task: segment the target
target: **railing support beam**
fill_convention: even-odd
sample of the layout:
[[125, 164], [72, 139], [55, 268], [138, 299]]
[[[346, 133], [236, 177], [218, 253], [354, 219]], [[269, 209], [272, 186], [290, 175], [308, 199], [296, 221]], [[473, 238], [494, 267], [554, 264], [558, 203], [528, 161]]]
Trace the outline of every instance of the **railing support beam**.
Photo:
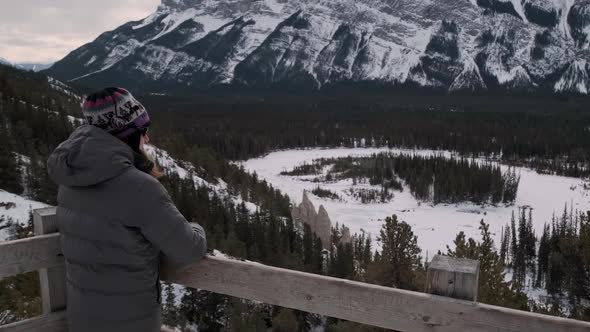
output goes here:
[[[66, 307], [66, 284], [65, 267], [61, 266], [39, 270], [40, 285], [43, 309], [43, 314], [48, 315], [48, 314], [64, 310]], [[56, 214], [56, 208], [52, 207], [51, 208], [39, 209], [35, 210], [33, 215], [35, 235], [45, 235], [59, 232]]]

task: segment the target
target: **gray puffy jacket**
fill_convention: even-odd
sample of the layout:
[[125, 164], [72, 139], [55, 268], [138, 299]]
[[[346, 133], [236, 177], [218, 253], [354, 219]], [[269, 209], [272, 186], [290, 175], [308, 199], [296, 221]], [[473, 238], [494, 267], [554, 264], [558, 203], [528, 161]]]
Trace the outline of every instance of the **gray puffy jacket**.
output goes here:
[[58, 207], [57, 214], [67, 273], [67, 317], [70, 332], [108, 331], [112, 332], [159, 331], [161, 322], [160, 301], [159, 268], [162, 260], [179, 269], [202, 258], [206, 252], [206, 241], [203, 229], [198, 224], [189, 224], [173, 204], [167, 192], [157, 180], [133, 166], [134, 153], [126, 144], [101, 129], [91, 126], [81, 126], [51, 154], [47, 164], [50, 177], [59, 184]]

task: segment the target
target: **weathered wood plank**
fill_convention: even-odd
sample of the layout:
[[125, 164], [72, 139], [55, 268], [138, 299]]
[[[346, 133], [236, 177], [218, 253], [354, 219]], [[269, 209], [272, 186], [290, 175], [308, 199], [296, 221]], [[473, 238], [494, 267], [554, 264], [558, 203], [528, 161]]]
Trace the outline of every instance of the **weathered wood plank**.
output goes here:
[[54, 332], [62, 332], [67, 331], [67, 327], [66, 314], [64, 310], [59, 312], [51, 313], [51, 314], [33, 318], [18, 322], [6, 325], [0, 326], [0, 332], [20, 332], [31, 331]]
[[202, 261], [191, 266], [185, 270], [176, 272], [165, 272], [162, 278], [166, 281], [228, 295], [362, 323], [402, 331], [566, 331], [590, 331], [590, 323], [514, 310], [422, 293], [407, 291], [340, 279], [271, 267], [255, 263], [209, 256]]
[[[66, 307], [66, 274], [64, 265], [39, 270], [39, 275], [42, 301], [44, 314], [64, 310]], [[50, 208], [38, 209], [33, 212], [34, 221], [35, 235], [44, 235], [58, 232], [58, 224], [55, 206]]]
[[59, 234], [47, 235], [13, 241], [4, 242], [0, 242], [0, 278], [38, 270], [38, 269], [56, 267], [64, 265], [64, 260], [61, 254], [61, 250], [59, 238]]

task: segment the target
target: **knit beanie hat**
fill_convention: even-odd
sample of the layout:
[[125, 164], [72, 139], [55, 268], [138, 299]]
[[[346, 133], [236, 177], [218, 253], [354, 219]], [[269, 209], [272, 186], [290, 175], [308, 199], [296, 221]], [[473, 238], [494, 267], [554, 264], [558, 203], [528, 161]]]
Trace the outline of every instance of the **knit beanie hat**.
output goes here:
[[120, 138], [124, 138], [130, 135], [139, 129], [145, 128], [150, 125], [150, 118], [144, 106], [132, 96], [130, 92], [122, 88], [113, 87], [109, 87], [88, 96], [82, 106], [83, 114], [88, 124], [96, 126]]

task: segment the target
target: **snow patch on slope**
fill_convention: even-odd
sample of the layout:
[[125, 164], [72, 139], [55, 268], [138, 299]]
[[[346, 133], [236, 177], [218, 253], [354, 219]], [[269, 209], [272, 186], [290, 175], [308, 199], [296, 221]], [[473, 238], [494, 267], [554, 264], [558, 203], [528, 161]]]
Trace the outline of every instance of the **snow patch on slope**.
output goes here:
[[212, 15], [199, 13], [194, 19], [197, 22], [203, 25], [204, 33], [205, 34], [218, 29], [224, 25], [228, 23], [225, 19], [214, 16]]
[[133, 30], [136, 30], [144, 27], [147, 26], [152, 23], [159, 17], [161, 13], [157, 11], [147, 17], [141, 21], [141, 23], [132, 27]]
[[528, 23], [528, 21], [524, 12], [524, 9], [522, 5], [522, 1], [520, 0], [510, 0], [514, 8], [517, 13], [523, 20], [523, 21]]
[[555, 91], [560, 92], [575, 92], [584, 94], [588, 94], [588, 84], [589, 82], [588, 77], [587, 64], [586, 60], [576, 60], [569, 66], [561, 77], [555, 85], [554, 87]]
[[455, 78], [454, 82], [450, 85], [449, 91], [458, 91], [462, 90], [475, 91], [483, 90], [487, 89], [486, 85], [474, 60], [470, 59], [465, 62], [463, 71]]
[[194, 19], [198, 13], [197, 9], [191, 8], [185, 11], [177, 12], [173, 12], [168, 15], [162, 20], [162, 24], [166, 27], [158, 34], [150, 40], [155, 40], [159, 38], [176, 29], [180, 25], [186, 21], [190, 19]]
[[95, 62], [97, 60], [97, 56], [95, 55], [91, 57], [85, 64], [85, 66], [88, 66]]
[[[144, 145], [144, 150], [150, 157], [154, 158], [159, 165], [166, 170], [176, 174], [181, 178], [185, 179], [189, 177], [195, 170], [194, 166], [188, 162], [178, 161], [169, 155], [170, 154], [166, 151], [158, 148], [152, 145]], [[197, 180], [198, 184], [207, 183], [202, 179], [195, 176]]]
[[191, 177], [195, 184], [195, 186], [203, 186], [208, 188], [221, 197], [230, 197], [234, 204], [239, 204], [244, 203], [250, 213], [254, 213], [259, 210], [259, 207], [254, 203], [244, 200], [240, 195], [234, 196], [230, 195], [227, 184], [223, 180], [219, 179], [217, 184], [214, 184], [207, 181], [196, 175], [196, 169], [194, 165], [188, 162], [177, 160], [170, 156], [168, 152], [147, 144], [144, 149], [147, 154], [156, 160], [157, 164], [161, 166], [166, 171], [177, 174], [181, 179], [187, 179]]
[[60, 81], [52, 77], [48, 76], [47, 75], [47, 79], [50, 86], [55, 90], [63, 93], [77, 100], [81, 100], [83, 98], [82, 97], [76, 94], [71, 87]]
[[560, 22], [559, 22], [558, 26], [559, 30], [569, 39], [572, 39], [571, 33], [567, 20], [570, 11], [576, 0], [560, 0], [562, 1], [557, 1], [555, 5], [561, 12]]
[[530, 76], [524, 67], [520, 66], [514, 68], [510, 71], [511, 77], [512, 75], [510, 82], [507, 84], [511, 87], [516, 88], [526, 88], [531, 87], [535, 85], [532, 81]]
[[144, 51], [145, 54], [149, 54], [150, 56], [142, 57], [141, 61], [134, 64], [134, 68], [146, 74], [151, 80], [159, 80], [164, 73], [174, 75], [191, 63], [194, 60], [184, 53], [175, 52], [165, 47], [154, 45], [147, 45]]
[[223, 83], [231, 83], [234, 76], [235, 68], [242, 61], [250, 54], [256, 50], [275, 29], [284, 19], [284, 17], [272, 14], [266, 14], [248, 14], [243, 17], [244, 21], [253, 20], [255, 24], [245, 28], [245, 37], [239, 50], [228, 62], [225, 67], [228, 74], [222, 82]]
[[129, 39], [123, 44], [118, 45], [112, 49], [103, 64], [103, 68], [100, 70], [104, 70], [109, 68], [132, 53], [138, 48], [144, 45], [144, 44], [135, 39]]
[[419, 59], [420, 53], [412, 49], [390, 42], [377, 38], [372, 38], [373, 43], [369, 45], [369, 54], [377, 60], [375, 65], [369, 70], [366, 70], [365, 73], [369, 78], [373, 78], [402, 83], [407, 80], [410, 69], [419, 63]]
[[29, 213], [31, 209], [37, 209], [47, 207], [46, 204], [30, 200], [26, 198], [0, 189], [0, 201], [4, 206], [0, 206], [0, 242], [5, 241], [10, 234], [9, 227], [3, 228], [10, 219], [14, 222], [24, 226], [28, 223], [29, 217]]
[[283, 9], [285, 6], [284, 4], [280, 3], [276, 0], [265, 0], [265, 2], [269, 9], [275, 13], [281, 13]]

